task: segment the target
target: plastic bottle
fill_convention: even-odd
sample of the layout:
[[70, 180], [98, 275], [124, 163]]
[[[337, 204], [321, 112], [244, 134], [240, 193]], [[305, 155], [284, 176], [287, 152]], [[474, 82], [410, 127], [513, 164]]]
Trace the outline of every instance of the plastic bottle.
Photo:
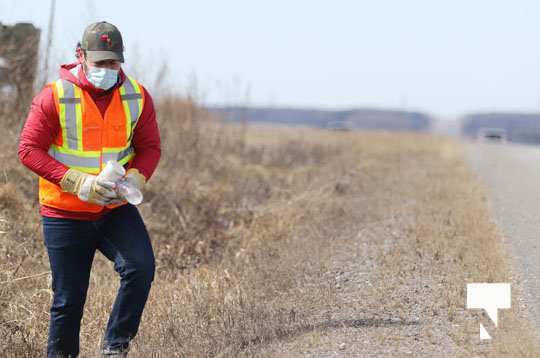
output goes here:
[[119, 195], [133, 205], [139, 205], [143, 200], [143, 195], [141, 191], [127, 181], [127, 180], [123, 178], [116, 182], [116, 189]]
[[133, 205], [139, 205], [143, 200], [143, 195], [141, 191], [137, 188], [128, 182], [124, 177], [126, 173], [124, 167], [117, 162], [113, 160], [109, 160], [106, 165], [97, 177], [103, 180], [112, 182], [116, 184], [116, 190], [120, 197], [121, 197]]
[[99, 179], [105, 181], [113, 182], [115, 183], [122, 178], [123, 178], [126, 173], [124, 167], [117, 162], [113, 160], [109, 160], [98, 176]]

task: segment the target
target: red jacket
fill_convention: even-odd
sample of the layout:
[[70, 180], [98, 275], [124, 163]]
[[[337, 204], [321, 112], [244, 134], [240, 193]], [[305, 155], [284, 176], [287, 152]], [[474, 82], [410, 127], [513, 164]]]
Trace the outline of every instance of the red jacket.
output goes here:
[[[47, 85], [33, 100], [30, 111], [20, 136], [18, 155], [21, 162], [31, 170], [40, 176], [54, 183], [58, 184], [69, 168], [48, 155], [48, 150], [50, 146], [60, 129], [59, 118], [56, 109], [52, 89]], [[145, 99], [143, 110], [135, 128], [132, 140], [132, 144], [136, 153], [132, 166], [140, 171], [147, 179], [151, 177], [157, 165], [161, 155], [161, 149], [160, 138], [153, 101], [148, 92], [143, 87]], [[60, 77], [73, 83], [88, 92], [103, 115], [112, 97], [113, 90], [105, 91], [95, 87], [88, 81], [82, 70], [78, 71], [78, 75], [74, 75], [70, 70], [77, 73], [77, 63], [60, 66]], [[96, 220], [111, 210], [105, 207], [98, 213], [75, 212], [65, 211], [41, 205], [40, 214], [44, 216], [85, 220]], [[120, 80], [114, 88], [120, 86], [126, 77], [122, 70], [120, 70]]]

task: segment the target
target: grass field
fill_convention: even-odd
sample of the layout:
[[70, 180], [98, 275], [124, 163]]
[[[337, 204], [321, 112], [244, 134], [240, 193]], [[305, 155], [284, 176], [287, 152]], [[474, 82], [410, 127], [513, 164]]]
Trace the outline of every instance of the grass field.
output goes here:
[[[391, 331], [377, 325], [356, 327], [355, 339], [361, 336], [373, 356], [398, 356], [405, 345], [421, 356], [430, 352], [447, 352], [453, 356], [540, 356], [537, 338], [521, 318], [519, 306], [500, 314], [500, 327], [493, 342], [486, 344], [478, 341], [478, 316], [464, 309], [466, 282], [511, 282], [511, 271], [498, 235], [490, 219], [483, 195], [471, 177], [458, 144], [449, 140], [418, 134], [353, 133], [257, 126], [246, 128], [216, 123], [191, 102], [168, 97], [158, 105], [164, 155], [159, 168], [147, 187], [146, 202], [139, 207], [150, 230], [157, 261], [157, 273], [138, 337], [132, 348], [133, 356], [191, 357], [280, 356], [302, 356], [302, 352], [334, 349], [337, 318], [342, 323], [359, 316], [364, 320], [414, 322], [415, 331], [404, 323]], [[0, 357], [36, 357], [44, 353], [48, 324], [48, 310], [51, 297], [49, 268], [39, 224], [36, 187], [37, 178], [15, 160], [18, 128], [12, 128], [10, 137], [0, 144], [1, 161], [6, 164], [0, 174], [0, 337]], [[94, 357], [119, 283], [111, 265], [100, 253], [95, 260], [81, 332], [82, 356]], [[358, 285], [349, 289], [337, 276], [349, 274]], [[361, 242], [362, 266], [351, 266]], [[350, 343], [350, 356], [362, 350]], [[369, 280], [355, 281], [362, 273], [369, 276]]]

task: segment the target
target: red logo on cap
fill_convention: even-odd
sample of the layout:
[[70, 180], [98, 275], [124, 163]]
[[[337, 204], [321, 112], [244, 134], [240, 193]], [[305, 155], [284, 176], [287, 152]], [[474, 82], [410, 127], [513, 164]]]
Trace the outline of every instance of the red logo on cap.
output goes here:
[[107, 42], [107, 44], [109, 48], [112, 47], [112, 41], [107, 34], [102, 34], [100, 37], [100, 38], [102, 41]]

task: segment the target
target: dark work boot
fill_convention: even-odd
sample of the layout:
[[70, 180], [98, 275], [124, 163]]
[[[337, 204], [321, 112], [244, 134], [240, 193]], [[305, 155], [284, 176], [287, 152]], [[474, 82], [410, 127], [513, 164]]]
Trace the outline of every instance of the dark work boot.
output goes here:
[[101, 350], [102, 358], [126, 358], [128, 353], [128, 348], [105, 348]]

